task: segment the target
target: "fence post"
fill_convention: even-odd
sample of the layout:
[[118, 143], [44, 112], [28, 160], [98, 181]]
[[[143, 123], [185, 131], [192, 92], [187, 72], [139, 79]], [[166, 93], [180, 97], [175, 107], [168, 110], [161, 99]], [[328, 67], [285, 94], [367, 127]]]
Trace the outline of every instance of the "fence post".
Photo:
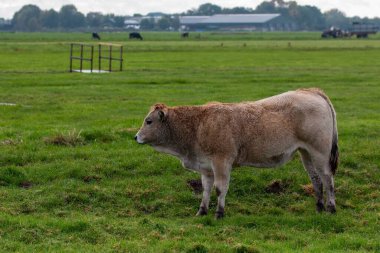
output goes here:
[[95, 46], [91, 45], [91, 59], [90, 57], [91, 70], [90, 70], [92, 74], [93, 70], [93, 59], [94, 51], [94, 47]]
[[[73, 60], [79, 60], [80, 62], [79, 72], [83, 72], [83, 61], [90, 61], [90, 72], [93, 73], [96, 66], [96, 61], [94, 61], [94, 56], [96, 56], [95, 45], [87, 44], [74, 43], [70, 43], [70, 63], [69, 70], [70, 72], [77, 71], [74, 67]], [[112, 61], [120, 61], [119, 65], [120, 71], [122, 71], [124, 62], [123, 57], [123, 50], [124, 50], [123, 46], [114, 44], [98, 44], [98, 68], [100, 73], [102, 70], [102, 60], [109, 61], [108, 68], [109, 72], [113, 72], [112, 65]], [[113, 58], [113, 47], [119, 47], [119, 52], [120, 58], [117, 57]], [[80, 52], [79, 56], [75, 55], [75, 51], [76, 47], [80, 47]], [[108, 51], [110, 55], [107, 55], [107, 51], [104, 56], [102, 50]], [[90, 54], [85, 59], [86, 53]], [[87, 48], [89, 48], [89, 52], [86, 52]], [[101, 46], [105, 46], [105, 49]], [[114, 53], [117, 55], [117, 52]]]
[[81, 44], [81, 48], [80, 59], [80, 72], [82, 72], [83, 62], [83, 44]]
[[109, 72], [112, 72], [112, 45], [110, 45], [109, 48]]
[[121, 46], [120, 49], [120, 71], [122, 71], [123, 63], [123, 46]]
[[73, 45], [71, 42], [70, 55], [70, 72], [72, 72], [72, 62], [73, 58], [72, 60], [73, 52]]
[[99, 61], [98, 59], [99, 63], [98, 65], [99, 67], [99, 74], [101, 71], [101, 44], [99, 44], [98, 47], [98, 53]]

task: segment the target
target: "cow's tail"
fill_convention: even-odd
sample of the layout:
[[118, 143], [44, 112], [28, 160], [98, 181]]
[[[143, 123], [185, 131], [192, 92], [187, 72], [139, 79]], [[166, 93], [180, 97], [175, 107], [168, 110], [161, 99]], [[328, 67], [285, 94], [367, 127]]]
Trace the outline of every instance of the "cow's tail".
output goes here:
[[334, 108], [330, 100], [326, 94], [321, 90], [319, 89], [314, 88], [310, 89], [307, 89], [307, 90], [317, 94], [323, 98], [328, 104], [330, 108], [332, 116], [333, 122], [333, 127], [332, 144], [329, 161], [329, 165], [334, 176], [336, 173], [339, 161], [339, 157], [338, 138], [337, 124], [336, 117], [336, 113]]
[[333, 128], [332, 145], [329, 161], [330, 167], [334, 176], [336, 172], [339, 162], [339, 156], [338, 137], [337, 127], [336, 118], [336, 113], [330, 101], [329, 104], [332, 112], [333, 120]]

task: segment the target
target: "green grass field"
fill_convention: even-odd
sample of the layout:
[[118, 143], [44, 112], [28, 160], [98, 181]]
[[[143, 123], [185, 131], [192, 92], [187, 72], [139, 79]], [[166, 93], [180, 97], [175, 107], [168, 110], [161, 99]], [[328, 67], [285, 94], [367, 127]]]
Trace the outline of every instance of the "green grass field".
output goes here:
[[[370, 39], [321, 40], [318, 33], [248, 33], [230, 34], [202, 33], [201, 38], [180, 39], [178, 33], [143, 33], [145, 41], [129, 41], [127, 33], [101, 34], [104, 42], [123, 43], [125, 50], [124, 71], [107, 74], [91, 74], [69, 73], [69, 42], [96, 43], [89, 40], [89, 34], [73, 33], [0, 33], [0, 103], [12, 103], [17, 105], [0, 105], [0, 252], [380, 252], [380, 239], [380, 36], [375, 36]], [[233, 171], [229, 192], [226, 199], [226, 217], [222, 220], [214, 220], [216, 196], [213, 192], [210, 215], [203, 217], [194, 217], [200, 202], [201, 195], [189, 186], [188, 181], [199, 179], [199, 175], [182, 168], [179, 161], [168, 155], [158, 153], [149, 147], [136, 144], [133, 138], [150, 106], [158, 101], [171, 105], [197, 105], [210, 101], [233, 102], [255, 100], [302, 87], [320, 87], [329, 95], [337, 112], [341, 160], [336, 177], [337, 215], [315, 213], [314, 198], [303, 189], [310, 183], [298, 156], [285, 166], [275, 169], [238, 168]], [[283, 187], [279, 193], [266, 192], [266, 187], [275, 180], [281, 180]]]

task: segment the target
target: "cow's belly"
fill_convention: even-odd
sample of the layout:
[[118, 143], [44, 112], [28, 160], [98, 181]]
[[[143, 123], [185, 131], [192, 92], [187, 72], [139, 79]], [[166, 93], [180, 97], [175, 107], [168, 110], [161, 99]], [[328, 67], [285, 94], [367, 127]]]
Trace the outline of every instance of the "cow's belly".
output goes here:
[[183, 167], [184, 167], [191, 170], [200, 172], [205, 171], [212, 171], [211, 162], [207, 157], [199, 155], [200, 156], [190, 157], [182, 155], [173, 149], [163, 147], [159, 146], [153, 146], [157, 151], [166, 153], [174, 156], [178, 158], [181, 162]]
[[206, 171], [212, 171], [211, 162], [208, 158], [204, 157], [198, 157], [192, 158], [184, 157], [180, 157], [183, 167], [184, 167], [191, 170], [199, 172]]
[[240, 156], [236, 163], [237, 166], [249, 166], [261, 168], [268, 168], [281, 166], [293, 158], [294, 154], [298, 148], [297, 146], [293, 146], [279, 152], [265, 152], [257, 150], [252, 151], [244, 154]]

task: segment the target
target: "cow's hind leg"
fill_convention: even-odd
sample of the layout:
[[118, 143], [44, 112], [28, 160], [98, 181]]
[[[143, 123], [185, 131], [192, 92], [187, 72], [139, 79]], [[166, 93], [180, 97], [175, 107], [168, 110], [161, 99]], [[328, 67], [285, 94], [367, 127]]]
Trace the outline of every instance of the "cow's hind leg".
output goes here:
[[214, 177], [212, 173], [213, 172], [209, 173], [202, 173], [201, 180], [202, 178], [202, 182], [203, 192], [202, 201], [200, 205], [200, 207], [196, 215], [198, 216], [207, 215], [209, 206], [210, 196], [214, 181]]
[[316, 200], [316, 208], [317, 212], [322, 212], [320, 211], [326, 210], [325, 209], [323, 201], [323, 185], [321, 179], [316, 171], [311, 159], [310, 155], [304, 150], [300, 150], [302, 160], [304, 167], [308, 174], [311, 180], [313, 187]]
[[326, 194], [326, 210], [331, 213], [336, 213], [335, 195], [333, 175], [328, 165], [325, 165], [320, 171], [320, 177], [322, 180]]
[[219, 219], [224, 217], [225, 199], [228, 190], [230, 177], [231, 165], [226, 160], [222, 159], [213, 159], [212, 163], [212, 167], [214, 174], [214, 182], [216, 189], [218, 200], [217, 208], [215, 218]]
[[326, 193], [326, 210], [331, 213], [336, 213], [335, 196], [334, 182], [333, 173], [329, 163], [329, 154], [324, 155], [318, 152], [312, 155], [313, 165], [315, 165], [316, 172], [317, 172], [322, 182], [324, 189]]

